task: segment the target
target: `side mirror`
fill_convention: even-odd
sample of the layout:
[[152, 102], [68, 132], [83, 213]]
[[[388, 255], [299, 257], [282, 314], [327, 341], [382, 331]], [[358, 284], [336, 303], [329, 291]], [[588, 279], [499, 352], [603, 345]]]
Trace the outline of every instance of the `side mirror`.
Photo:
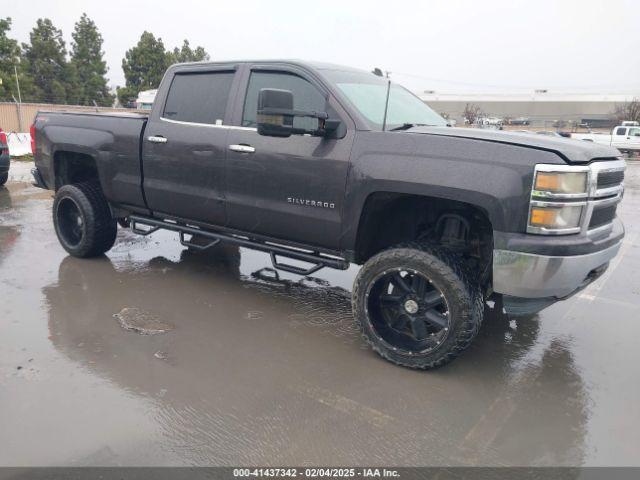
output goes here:
[[[266, 88], [259, 91], [257, 113], [257, 130], [260, 135], [279, 137], [288, 137], [294, 134], [302, 135], [307, 134], [326, 137], [335, 137], [336, 133], [344, 128], [339, 120], [330, 120], [326, 112], [302, 111], [294, 110], [294, 101], [292, 92], [288, 90]], [[310, 117], [318, 120], [318, 127], [312, 130], [297, 128], [293, 125], [295, 117]]]
[[260, 135], [279, 137], [288, 137], [292, 134], [293, 126], [294, 111], [293, 108], [293, 95], [291, 91], [279, 89], [260, 89], [258, 96], [257, 119], [257, 130]]

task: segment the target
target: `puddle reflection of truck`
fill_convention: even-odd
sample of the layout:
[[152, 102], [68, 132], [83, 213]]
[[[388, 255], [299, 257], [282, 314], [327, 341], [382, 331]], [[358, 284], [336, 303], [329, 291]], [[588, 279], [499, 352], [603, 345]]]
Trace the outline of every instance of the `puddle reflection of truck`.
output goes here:
[[613, 128], [610, 134], [600, 133], [572, 133], [570, 138], [580, 140], [587, 141], [614, 147], [623, 152], [635, 153], [640, 152], [640, 125], [636, 122], [622, 122], [624, 123]]
[[622, 194], [625, 164], [614, 147], [537, 135], [446, 127], [446, 121], [404, 88], [369, 73], [345, 67], [313, 63], [278, 61], [186, 64], [170, 67], [159, 88], [151, 114], [39, 113], [35, 121], [35, 183], [56, 191], [53, 209], [54, 227], [62, 245], [72, 256], [89, 257], [108, 251], [115, 242], [117, 222], [145, 236], [160, 228], [176, 231], [184, 245], [204, 249], [221, 241], [270, 253], [274, 268], [306, 276], [324, 267], [345, 269], [352, 263], [363, 265], [355, 281], [352, 296], [354, 314], [370, 346], [393, 363], [416, 368], [434, 368], [452, 360], [469, 345], [479, 330], [485, 298], [502, 299], [508, 312], [530, 313], [567, 297], [597, 278], [619, 250], [625, 230], [615, 213]]

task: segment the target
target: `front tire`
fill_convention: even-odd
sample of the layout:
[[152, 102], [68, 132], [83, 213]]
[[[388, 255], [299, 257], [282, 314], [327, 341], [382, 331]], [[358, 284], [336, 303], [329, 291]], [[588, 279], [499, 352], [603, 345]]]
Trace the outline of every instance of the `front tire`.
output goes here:
[[483, 299], [479, 288], [469, 279], [457, 257], [447, 252], [419, 244], [410, 244], [392, 248], [377, 254], [366, 262], [355, 280], [353, 292], [353, 310], [364, 337], [374, 350], [384, 358], [396, 364], [417, 369], [430, 369], [439, 367], [451, 361], [467, 348], [478, 333], [483, 315]]
[[71, 184], [61, 187], [56, 193], [53, 205], [53, 218], [56, 234], [61, 244], [66, 251], [73, 256], [82, 258], [93, 257], [103, 254], [113, 246], [117, 232], [117, 225], [116, 220], [112, 218], [108, 204], [97, 182], [86, 182], [75, 184]]

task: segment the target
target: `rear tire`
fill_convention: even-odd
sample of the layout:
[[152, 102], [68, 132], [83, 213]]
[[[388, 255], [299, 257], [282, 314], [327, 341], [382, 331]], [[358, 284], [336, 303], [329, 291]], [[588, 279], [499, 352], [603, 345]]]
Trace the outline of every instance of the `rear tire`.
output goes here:
[[458, 259], [451, 253], [420, 244], [409, 244], [391, 248], [376, 255], [367, 261], [356, 278], [353, 291], [353, 310], [365, 339], [378, 354], [395, 364], [418, 369], [430, 369], [439, 367], [451, 361], [467, 348], [478, 333], [483, 317], [483, 298], [480, 290], [469, 277]]
[[7, 182], [8, 178], [8, 172], [7, 172], [3, 174], [0, 174], [0, 186], [2, 186]]
[[111, 248], [115, 242], [117, 231], [117, 225], [116, 220], [112, 218], [108, 204], [97, 182], [85, 182], [76, 184], [71, 184], [61, 187], [56, 193], [53, 205], [53, 219], [56, 233], [61, 244], [66, 251], [73, 256], [82, 258], [93, 257], [103, 254]]

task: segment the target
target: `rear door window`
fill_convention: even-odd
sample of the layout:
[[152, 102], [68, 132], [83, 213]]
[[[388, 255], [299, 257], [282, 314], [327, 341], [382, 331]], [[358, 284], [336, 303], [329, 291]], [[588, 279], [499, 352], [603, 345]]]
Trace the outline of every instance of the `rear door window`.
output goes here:
[[228, 99], [234, 76], [234, 72], [199, 72], [197, 73], [186, 73], [176, 74], [169, 89], [162, 116], [167, 119], [192, 123], [211, 124], [223, 124]]
[[619, 136], [623, 136], [626, 134], [626, 130], [628, 130], [624, 127], [618, 127], [615, 134]]

